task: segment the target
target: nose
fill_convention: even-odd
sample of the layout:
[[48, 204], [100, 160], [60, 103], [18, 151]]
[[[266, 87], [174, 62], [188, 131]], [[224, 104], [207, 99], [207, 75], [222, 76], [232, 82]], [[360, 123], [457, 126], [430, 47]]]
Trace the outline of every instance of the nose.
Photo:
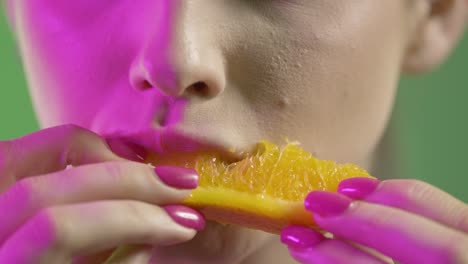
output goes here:
[[146, 20], [146, 26], [141, 30], [146, 30], [143, 34], [141, 46], [130, 70], [130, 82], [133, 87], [141, 92], [150, 89], [158, 89], [166, 95], [176, 97], [196, 97], [208, 99], [221, 94], [225, 85], [225, 76], [221, 52], [210, 44], [210, 26], [206, 26], [206, 20], [202, 25], [199, 18], [192, 19], [191, 10], [183, 3], [188, 1], [182, 1], [166, 0], [164, 5], [157, 5], [164, 11], [158, 10], [159, 16], [149, 16]]

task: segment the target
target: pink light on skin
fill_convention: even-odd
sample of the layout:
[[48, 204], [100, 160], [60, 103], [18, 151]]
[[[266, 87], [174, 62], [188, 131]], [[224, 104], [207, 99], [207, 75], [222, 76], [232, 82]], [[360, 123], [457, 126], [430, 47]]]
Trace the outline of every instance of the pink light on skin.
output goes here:
[[[0, 208], [4, 209], [0, 215], [0, 226], [2, 227], [0, 230], [0, 242], [5, 240], [12, 234], [8, 233], [16, 229], [31, 216], [25, 213], [30, 211], [30, 210], [38, 207], [37, 198], [31, 195], [31, 191], [27, 189], [24, 185], [16, 185], [15, 187], [11, 188], [7, 191], [2, 193], [2, 195], [0, 198]], [[8, 217], [1, 216], [5, 214], [8, 214]]]
[[[417, 31], [401, 32], [410, 20], [417, 24], [431, 24], [457, 28], [443, 21], [458, 21], [443, 12], [423, 23], [417, 8], [410, 12], [401, 12], [408, 6], [405, 1], [361, 1], [357, 5], [342, 1], [301, 1], [300, 7], [293, 1], [265, 1], [257, 5], [255, 1], [113, 0], [10, 0], [14, 9], [16, 32], [34, 105], [42, 128], [70, 123], [76, 124], [104, 135], [128, 135], [136, 137], [145, 145], [164, 149], [163, 143], [169, 145], [167, 138], [159, 136], [178, 125], [198, 138], [222, 141], [223, 146], [245, 147], [264, 138], [280, 144], [285, 135], [298, 141], [320, 158], [353, 163], [369, 168], [391, 112], [403, 63], [412, 58], [403, 58], [408, 48], [417, 46], [427, 53], [423, 61], [435, 61], [434, 54], [449, 53], [433, 44], [440, 41], [408, 41]], [[238, 257], [254, 251], [263, 251], [265, 241], [272, 238], [253, 230], [208, 227], [187, 244], [174, 247], [154, 248], [159, 262], [190, 262], [189, 257], [199, 260], [209, 256], [216, 263], [222, 260], [239, 263]], [[323, 218], [324, 228], [333, 233], [351, 231], [350, 226], [363, 228], [359, 233], [342, 233], [353, 240], [380, 237], [375, 246], [388, 248], [396, 256], [412, 246], [406, 242], [431, 242], [432, 226], [413, 235], [420, 226], [417, 219], [397, 217], [392, 226], [375, 226], [382, 220], [341, 213], [341, 216]], [[405, 209], [442, 220], [450, 214], [433, 208], [446, 208], [447, 196], [430, 202], [408, 201], [404, 195], [395, 198], [377, 197], [374, 192], [364, 199], [371, 201], [394, 202]], [[197, 142], [177, 140], [170, 148], [186, 149], [197, 148]], [[362, 196], [374, 185], [367, 185], [365, 190], [352, 190], [347, 186], [347, 194]], [[330, 201], [345, 201], [323, 194], [317, 203], [328, 205]], [[430, 254], [437, 245], [420, 245], [414, 248]], [[451, 43], [457, 34], [440, 34], [440, 40]], [[397, 183], [388, 193], [395, 194], [406, 185]], [[328, 206], [328, 211], [336, 213], [345, 205]], [[373, 226], [380, 230], [367, 236], [362, 233]], [[194, 92], [204, 103], [191, 101]], [[265, 249], [273, 254], [282, 254], [274, 248]], [[207, 242], [213, 242], [223, 248], [207, 246]], [[398, 243], [397, 233], [406, 243]], [[405, 250], [398, 250], [397, 245], [403, 245]], [[444, 205], [433, 206], [442, 200]], [[396, 230], [405, 223], [404, 229]]]
[[[176, 125], [182, 121], [187, 101], [185, 92], [191, 79], [184, 71], [178, 68], [177, 55], [171, 47], [177, 40], [174, 31], [175, 24], [172, 20], [175, 13], [180, 11], [178, 1], [154, 1], [144, 0], [137, 3], [126, 1], [112, 4], [107, 1], [73, 1], [72, 3], [55, 0], [46, 3], [42, 0], [35, 0], [22, 7], [29, 19], [26, 23], [34, 23], [34, 28], [30, 25], [22, 25], [27, 29], [40, 28], [19, 33], [26, 42], [34, 40], [36, 48], [33, 53], [25, 48], [22, 55], [27, 64], [40, 71], [28, 72], [29, 83], [39, 83], [44, 87], [32, 90], [36, 102], [41, 101], [55, 102], [45, 107], [36, 107], [41, 123], [51, 126], [70, 122], [88, 128], [102, 135], [124, 132], [129, 133]], [[63, 83], [68, 83], [71, 87], [63, 87]], [[89, 30], [98, 26], [101, 30]], [[134, 17], [137, 9], [140, 16]], [[130, 18], [133, 23], [126, 23]]]
[[[181, 74], [173, 66], [171, 54], [168, 50], [173, 41], [172, 35], [174, 24], [171, 20], [173, 12], [178, 12], [177, 1], [169, 0], [160, 0], [126, 1], [114, 6], [108, 1], [74, 1], [50, 0], [47, 4], [42, 0], [27, 1], [22, 8], [29, 18], [28, 22], [34, 24], [17, 33], [25, 40], [19, 44], [33, 41], [37, 47], [34, 51], [23, 49], [23, 58], [30, 67], [44, 70], [32, 71], [27, 67], [29, 83], [40, 83], [42, 88], [31, 90], [35, 98], [36, 109], [41, 123], [52, 126], [71, 122], [90, 129], [102, 135], [148, 131], [168, 126], [174, 126], [182, 121], [187, 100], [184, 96], [185, 87], [181, 83]], [[28, 261], [16, 256], [14, 252], [28, 252], [27, 247], [45, 248], [49, 246], [54, 236], [53, 229], [48, 227], [48, 219], [38, 218], [37, 222], [30, 222], [27, 227], [20, 230], [17, 243], [10, 242], [16, 248], [2, 248], [4, 254], [8, 254], [13, 263]], [[0, 203], [13, 198], [16, 206], [7, 212], [24, 221], [30, 216], [18, 215], [17, 211], [30, 212], [22, 207], [38, 206], [33, 204], [26, 189], [19, 191], [11, 191], [3, 195]], [[147, 13], [139, 18], [124, 16], [129, 9]], [[34, 243], [25, 245], [24, 241], [31, 241], [31, 230], [34, 230]], [[115, 20], [121, 20], [120, 24], [125, 30], [115, 26]], [[98, 24], [102, 30], [87, 30]], [[0, 233], [1, 242], [8, 235]], [[126, 24], [125, 19], [139, 21]], [[44, 101], [54, 102], [44, 107]], [[0, 226], [6, 226], [3, 222], [0, 216]], [[17, 228], [6, 228], [2, 230], [14, 230]], [[64, 82], [71, 86], [63, 87]], [[122, 36], [120, 30], [127, 32]], [[84, 43], [81, 39], [90, 40]]]
[[55, 239], [56, 237], [52, 221], [46, 214], [42, 214], [35, 216], [33, 221], [29, 221], [16, 232], [14, 237], [14, 241], [8, 241], [7, 246], [2, 247], [0, 250], [0, 254], [5, 263], [34, 263], [43, 256], [37, 255], [52, 246], [57, 242]]
[[[5, 263], [33, 263], [40, 257], [30, 252], [40, 252], [54, 244], [56, 236], [52, 223], [46, 214], [38, 214], [37, 212], [43, 202], [41, 195], [41, 191], [48, 191], [43, 188], [37, 188], [34, 190], [27, 183], [16, 184], [3, 192], [0, 198], [0, 208], [2, 208], [0, 215], [0, 245], [0, 256]], [[34, 143], [31, 145], [39, 147], [45, 143], [38, 138], [29, 137]], [[13, 173], [7, 173], [6, 179], [21, 177]], [[47, 160], [40, 165], [47, 166]], [[13, 239], [10, 237], [14, 234]], [[35, 140], [38, 144], [34, 144]], [[18, 171], [15, 173], [22, 173]]]
[[[148, 40], [144, 41], [135, 59], [132, 61], [128, 75], [130, 85], [137, 90], [142, 98], [142, 104], [134, 103], [129, 111], [112, 106], [118, 102], [124, 104], [129, 101], [125, 94], [115, 90], [115, 99], [107, 101], [109, 105], [95, 118], [92, 129], [101, 134], [113, 134], [118, 131], [133, 132], [139, 132], [162, 126], [175, 125], [182, 121], [187, 99], [180, 97], [184, 90], [178, 90], [179, 84], [176, 72], [172, 67], [167, 50], [171, 44], [171, 35], [173, 26], [172, 19], [172, 14], [178, 10], [175, 1], [158, 1], [154, 5], [154, 16], [134, 26], [134, 35], [143, 36]], [[146, 25], [159, 25], [151, 28]], [[116, 110], [120, 112], [117, 116]]]

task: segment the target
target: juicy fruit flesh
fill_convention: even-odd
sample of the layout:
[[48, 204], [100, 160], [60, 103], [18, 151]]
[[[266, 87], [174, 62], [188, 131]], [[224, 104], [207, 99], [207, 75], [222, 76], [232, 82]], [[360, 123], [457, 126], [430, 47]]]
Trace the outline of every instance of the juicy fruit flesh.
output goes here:
[[224, 162], [220, 156], [214, 153], [177, 153], [161, 156], [150, 156], [147, 161], [155, 166], [164, 165], [172, 165], [193, 168], [200, 174], [199, 187], [193, 191], [190, 197], [183, 202], [187, 205], [199, 209], [208, 219], [224, 223], [236, 224], [273, 233], [277, 233], [284, 227], [290, 224], [297, 224], [315, 227], [311, 215], [303, 207], [303, 201], [309, 192], [315, 190], [321, 190], [336, 191], [340, 181], [347, 178], [356, 177], [371, 177], [365, 170], [353, 164], [337, 164], [332, 161], [319, 160], [301, 148], [295, 143], [289, 143], [282, 148], [267, 141], [262, 141], [257, 146], [256, 151], [242, 160], [232, 163]]

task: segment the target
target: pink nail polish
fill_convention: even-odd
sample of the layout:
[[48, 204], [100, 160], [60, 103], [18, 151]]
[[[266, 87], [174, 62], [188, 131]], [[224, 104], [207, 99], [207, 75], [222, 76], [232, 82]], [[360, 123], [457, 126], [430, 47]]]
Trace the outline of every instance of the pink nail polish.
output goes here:
[[106, 141], [109, 146], [114, 153], [126, 159], [134, 161], [141, 162], [145, 160], [147, 156], [147, 151], [142, 147], [136, 144], [120, 138], [110, 138], [106, 139]]
[[374, 192], [377, 187], [380, 183], [380, 181], [376, 179], [359, 177], [360, 178], [352, 178], [341, 181], [338, 187], [338, 192], [349, 197], [353, 199], [362, 199]]
[[344, 212], [349, 206], [353, 200], [345, 196], [338, 193], [323, 191], [314, 191], [309, 193], [305, 200], [305, 208], [315, 214], [317, 214], [323, 217], [331, 217], [336, 216]]
[[318, 244], [326, 238], [318, 232], [309, 228], [298, 226], [290, 226], [285, 228], [281, 232], [281, 242], [289, 247], [295, 247], [293, 248], [303, 249], [312, 247]]
[[204, 218], [201, 214], [194, 210], [190, 208], [184, 206], [178, 205], [169, 205], [164, 207], [169, 216], [177, 223], [185, 227], [193, 229], [199, 231], [204, 229], [206, 223]]
[[187, 168], [171, 166], [159, 166], [154, 169], [156, 173], [163, 182], [168, 185], [172, 187], [183, 189], [195, 189], [198, 185], [199, 178], [198, 174], [195, 170]]

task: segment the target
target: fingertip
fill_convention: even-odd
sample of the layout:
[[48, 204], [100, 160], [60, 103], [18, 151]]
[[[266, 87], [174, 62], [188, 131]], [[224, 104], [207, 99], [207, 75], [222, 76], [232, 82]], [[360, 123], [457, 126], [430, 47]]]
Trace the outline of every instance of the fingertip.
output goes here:
[[319, 233], [309, 228], [301, 226], [288, 226], [281, 231], [281, 242], [287, 246], [290, 256], [298, 262], [304, 264], [308, 263], [312, 263], [313, 256], [316, 251], [316, 246], [320, 244], [325, 238]]
[[337, 192], [349, 197], [353, 199], [363, 199], [365, 198], [375, 191], [381, 182], [377, 179], [366, 177], [356, 177], [352, 178], [346, 179], [339, 183]]
[[206, 225], [206, 221], [202, 214], [192, 208], [180, 205], [168, 205], [163, 207], [167, 213], [175, 222], [184, 227], [198, 231], [200, 231], [204, 229]]
[[332, 217], [337, 216], [345, 212], [354, 200], [346, 196], [339, 193], [327, 191], [313, 191], [308, 194], [304, 202], [305, 209], [311, 212], [315, 215], [318, 215], [324, 217]]
[[322, 242], [326, 238], [322, 234], [312, 229], [307, 227], [297, 226], [288, 226], [281, 231], [280, 238], [282, 243], [286, 245], [290, 248], [299, 249], [303, 249], [307, 248], [312, 247]]

